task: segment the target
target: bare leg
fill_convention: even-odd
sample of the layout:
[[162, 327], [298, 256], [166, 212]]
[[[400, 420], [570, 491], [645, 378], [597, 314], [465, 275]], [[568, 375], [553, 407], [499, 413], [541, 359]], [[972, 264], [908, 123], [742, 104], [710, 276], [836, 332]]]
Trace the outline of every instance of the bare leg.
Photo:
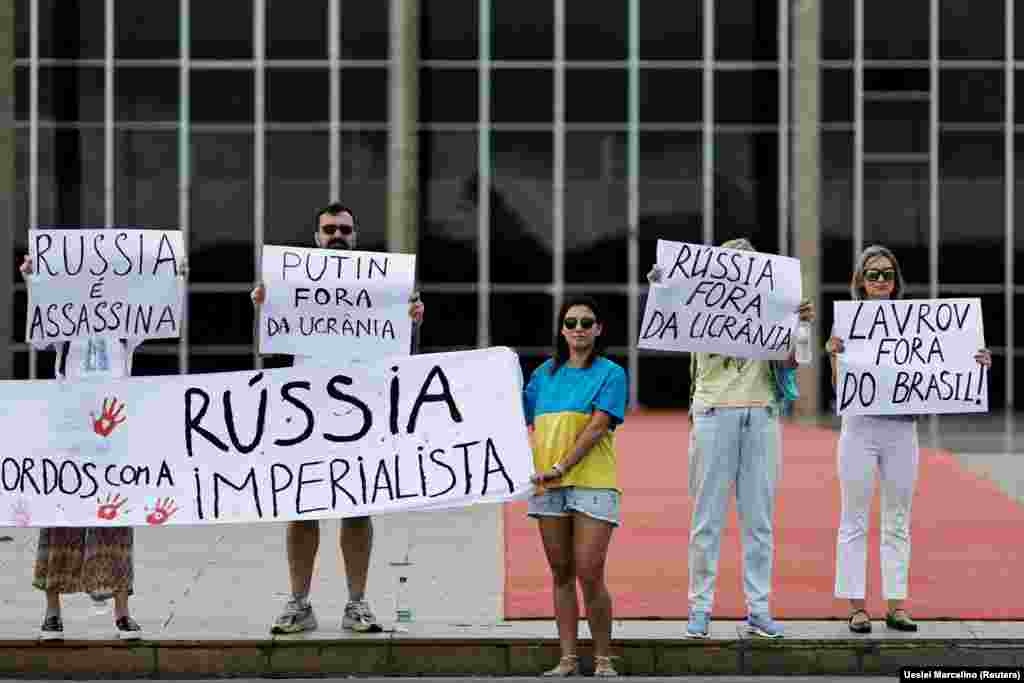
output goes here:
[[287, 533], [287, 548], [291, 587], [293, 595], [308, 596], [310, 592], [313, 568], [319, 544], [319, 523], [315, 520], [288, 522]]
[[61, 608], [60, 593], [54, 590], [46, 590], [46, 596], [47, 610], [60, 610]]
[[119, 614], [128, 615], [128, 592], [119, 592], [114, 594], [114, 604], [115, 614]]
[[608, 548], [614, 527], [608, 523], [577, 513], [574, 517], [574, 562], [582, 590], [587, 611], [587, 615], [593, 640], [595, 656], [609, 656], [612, 624], [612, 602], [605, 583], [605, 564]]
[[545, 552], [552, 574], [554, 586], [554, 608], [561, 648], [562, 657], [576, 654], [579, 613], [576, 589], [576, 573], [573, 554], [573, 520], [569, 517], [541, 517], [538, 521]]
[[362, 601], [365, 597], [373, 540], [373, 529], [371, 517], [342, 518], [339, 541], [344, 561], [350, 601]]

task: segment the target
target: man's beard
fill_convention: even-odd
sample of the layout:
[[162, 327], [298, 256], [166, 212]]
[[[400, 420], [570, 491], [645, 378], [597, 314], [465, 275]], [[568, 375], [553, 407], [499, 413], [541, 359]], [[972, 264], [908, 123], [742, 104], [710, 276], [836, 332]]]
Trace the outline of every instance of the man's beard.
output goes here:
[[349, 244], [346, 240], [339, 238], [335, 238], [330, 240], [326, 246], [327, 249], [346, 250], [350, 250], [351, 248]]

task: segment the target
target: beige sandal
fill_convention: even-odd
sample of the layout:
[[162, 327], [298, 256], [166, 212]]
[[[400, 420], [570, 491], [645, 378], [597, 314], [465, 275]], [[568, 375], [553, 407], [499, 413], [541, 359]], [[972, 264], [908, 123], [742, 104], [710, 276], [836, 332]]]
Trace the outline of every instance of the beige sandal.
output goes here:
[[560, 658], [558, 665], [547, 671], [543, 672], [542, 676], [547, 677], [563, 677], [579, 675], [578, 659], [577, 655], [565, 655]]
[[594, 659], [595, 662], [594, 677], [615, 677], [619, 676], [612, 663], [612, 656], [595, 656]]

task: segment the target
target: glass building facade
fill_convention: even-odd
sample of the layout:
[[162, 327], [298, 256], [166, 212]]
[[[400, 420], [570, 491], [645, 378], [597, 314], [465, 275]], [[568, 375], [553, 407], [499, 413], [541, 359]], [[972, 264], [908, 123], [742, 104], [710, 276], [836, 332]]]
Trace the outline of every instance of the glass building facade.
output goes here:
[[[833, 300], [846, 297], [854, 253], [863, 245], [882, 241], [898, 253], [914, 296], [972, 296], [984, 302], [986, 340], [997, 359], [990, 399], [994, 412], [1011, 405], [1023, 364], [1014, 363], [1014, 315], [1024, 279], [1014, 257], [1024, 246], [1024, 231], [1016, 231], [1017, 113], [1014, 94], [1024, 42], [1014, 38], [1024, 19], [1011, 0], [970, 3], [965, 0], [602, 0], [419, 0], [417, 7], [418, 276], [428, 309], [420, 346], [425, 351], [503, 344], [517, 348], [529, 372], [551, 348], [556, 305], [569, 293], [593, 294], [605, 305], [610, 356], [630, 370], [632, 401], [648, 407], [685, 407], [688, 400], [687, 364], [676, 356], [636, 350], [640, 316], [656, 239], [717, 243], [745, 234], [762, 250], [795, 255], [802, 233], [817, 231], [822, 318], [827, 330]], [[273, 360], [257, 356], [249, 297], [262, 244], [311, 244], [315, 210], [335, 198], [355, 209], [362, 249], [388, 249], [390, 103], [403, 83], [395, 83], [395, 0], [146, 0], [17, 0], [11, 35], [15, 56], [15, 174], [9, 258], [16, 264], [25, 252], [28, 226], [117, 225], [184, 229], [191, 263], [187, 334], [177, 343], [149, 341], [136, 353], [137, 374], [247, 369]], [[793, 157], [797, 135], [794, 26], [811, 5], [819, 15], [820, 161], [820, 178], [819, 225], [798, 225]], [[9, 377], [50, 377], [52, 354], [33, 354], [24, 343], [25, 290], [14, 270], [4, 304], [10, 318]], [[822, 370], [819, 409], [827, 410], [828, 390]]]

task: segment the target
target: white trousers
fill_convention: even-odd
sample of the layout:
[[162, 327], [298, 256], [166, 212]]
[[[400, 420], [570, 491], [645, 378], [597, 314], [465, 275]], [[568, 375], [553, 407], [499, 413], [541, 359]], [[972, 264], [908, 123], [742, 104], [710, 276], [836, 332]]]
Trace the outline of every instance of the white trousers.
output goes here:
[[874, 492], [876, 467], [881, 481], [881, 525], [880, 552], [883, 598], [889, 601], [907, 598], [908, 571], [911, 551], [910, 537], [911, 507], [917, 479], [919, 452], [916, 422], [908, 419], [897, 419], [874, 416], [848, 416], [843, 419], [838, 451], [838, 471], [841, 489], [842, 512], [837, 542], [837, 559], [835, 589], [836, 597], [848, 599], [866, 599], [867, 540], [870, 523], [869, 515]]

